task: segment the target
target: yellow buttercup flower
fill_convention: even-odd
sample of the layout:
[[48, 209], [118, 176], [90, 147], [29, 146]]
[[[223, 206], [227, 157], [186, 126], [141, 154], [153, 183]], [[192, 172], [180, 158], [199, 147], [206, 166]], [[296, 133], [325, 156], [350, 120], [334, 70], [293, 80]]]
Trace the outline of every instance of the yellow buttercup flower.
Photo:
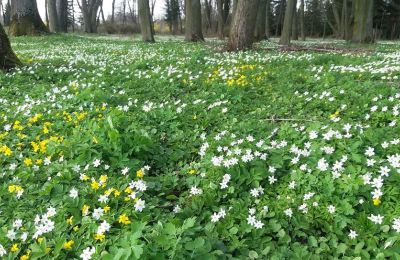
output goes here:
[[130, 224], [132, 222], [130, 221], [128, 216], [125, 215], [127, 214], [123, 214], [119, 216], [119, 218], [118, 222], [123, 224], [126, 225]]
[[142, 169], [140, 169], [136, 172], [136, 176], [140, 178], [142, 178], [144, 175], [144, 173]]
[[68, 250], [69, 250], [73, 247], [74, 243], [74, 241], [72, 240], [70, 240], [66, 242], [63, 244], [63, 249]]
[[32, 164], [32, 159], [28, 158], [25, 158], [24, 160], [24, 164], [27, 166], [31, 166]]
[[74, 216], [71, 216], [71, 217], [67, 219], [67, 224], [71, 225], [72, 227], [73, 223], [73, 220]]
[[105, 213], [109, 212], [110, 210], [110, 208], [107, 204], [103, 209]]
[[15, 252], [19, 250], [18, 245], [19, 244], [13, 244], [10, 251], [13, 252]]
[[103, 234], [96, 233], [94, 237], [95, 240], [98, 241], [102, 241], [100, 242], [104, 241], [105, 237], [105, 235]]
[[373, 203], [376, 207], [377, 206], [381, 204], [381, 201], [378, 197], [377, 199], [373, 199]]

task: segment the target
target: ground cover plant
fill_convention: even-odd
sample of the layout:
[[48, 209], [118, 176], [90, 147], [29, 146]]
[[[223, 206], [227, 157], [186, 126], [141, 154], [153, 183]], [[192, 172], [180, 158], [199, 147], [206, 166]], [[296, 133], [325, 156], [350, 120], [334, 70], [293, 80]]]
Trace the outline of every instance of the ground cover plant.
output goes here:
[[[390, 41], [362, 47], [339, 41], [307, 41], [300, 49], [314, 49], [310, 51], [280, 51], [274, 41], [257, 43], [254, 51], [232, 53], [222, 52], [222, 43], [194, 44], [169, 39], [150, 45], [125, 39], [66, 35], [42, 37], [21, 37], [13, 40], [13, 48], [25, 66], [0, 76], [0, 256], [5, 259], [349, 259], [400, 259], [400, 185], [400, 130], [398, 121], [400, 106], [400, 47]], [[330, 51], [318, 51], [323, 46]]]

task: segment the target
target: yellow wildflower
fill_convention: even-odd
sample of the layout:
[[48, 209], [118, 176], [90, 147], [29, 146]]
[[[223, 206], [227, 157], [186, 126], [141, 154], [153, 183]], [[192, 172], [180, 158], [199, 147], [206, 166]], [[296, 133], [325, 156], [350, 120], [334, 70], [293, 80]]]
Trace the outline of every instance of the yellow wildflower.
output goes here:
[[140, 169], [136, 172], [136, 176], [140, 178], [142, 178], [144, 175], [144, 173], [142, 169]]
[[109, 212], [110, 210], [110, 208], [107, 204], [103, 209], [105, 213]]
[[74, 241], [72, 240], [70, 240], [66, 242], [63, 244], [63, 249], [68, 250], [69, 250], [73, 247], [74, 243]]
[[104, 241], [105, 237], [105, 235], [104, 234], [96, 233], [94, 237], [95, 240], [98, 241]]
[[374, 199], [373, 198], [373, 203], [376, 207], [377, 206], [381, 204], [381, 200], [378, 198]]
[[68, 222], [66, 223], [72, 226], [73, 224], [73, 220], [74, 216], [70, 216], [72, 217], [68, 218], [66, 222]]
[[24, 164], [27, 166], [31, 166], [32, 164], [32, 159], [28, 158], [25, 158], [24, 160]]
[[11, 248], [11, 252], [15, 252], [19, 250], [18, 245], [19, 244], [13, 244]]
[[118, 222], [123, 224], [126, 225], [130, 224], [132, 222], [130, 221], [128, 216], [125, 215], [127, 214], [123, 214], [119, 216], [119, 218]]

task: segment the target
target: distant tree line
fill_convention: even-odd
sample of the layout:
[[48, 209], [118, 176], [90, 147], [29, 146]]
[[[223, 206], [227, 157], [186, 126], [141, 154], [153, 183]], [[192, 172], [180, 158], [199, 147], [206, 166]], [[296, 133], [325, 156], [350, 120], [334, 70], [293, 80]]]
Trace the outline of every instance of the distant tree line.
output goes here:
[[[165, 13], [164, 20], [167, 24], [172, 34], [184, 34], [186, 42], [204, 41], [204, 36], [216, 36], [222, 40], [228, 38], [228, 50], [241, 50], [250, 48], [254, 42], [268, 39], [274, 36], [280, 38], [280, 45], [289, 45], [292, 40], [306, 40], [306, 37], [332, 37], [360, 43], [371, 43], [378, 39], [400, 39], [400, 0], [158, 0], [164, 4]], [[84, 32], [89, 33], [96, 33], [99, 25], [108, 23], [113, 24], [117, 22], [139, 24], [142, 37], [145, 42], [154, 42], [154, 13], [156, 0], [119, 0], [119, 12], [116, 13], [116, 0], [107, 1], [99, 0], [46, 0], [46, 23], [43, 22], [39, 14], [36, 0], [0, 0], [0, 12], [3, 24], [9, 27], [9, 34], [14, 36], [29, 35], [74, 31], [76, 24], [81, 24]], [[8, 50], [6, 36], [2, 27], [0, 41], [2, 50]], [[111, 14], [108, 18], [104, 16], [103, 4], [111, 4]], [[15, 60], [12, 54], [8, 60]], [[79, 11], [74, 8], [75, 2], [78, 7]], [[3, 57], [0, 62], [7, 60]]]

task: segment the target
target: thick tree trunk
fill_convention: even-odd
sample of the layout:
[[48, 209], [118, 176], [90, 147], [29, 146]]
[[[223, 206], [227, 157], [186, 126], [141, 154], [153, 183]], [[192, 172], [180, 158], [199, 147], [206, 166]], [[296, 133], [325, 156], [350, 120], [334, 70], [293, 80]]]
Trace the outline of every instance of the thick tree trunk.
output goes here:
[[48, 32], [48, 30], [41, 19], [37, 7], [36, 0], [11, 0], [11, 15], [10, 34], [14, 36], [31, 35], [35, 35]]
[[59, 28], [61, 32], [68, 32], [68, 0], [57, 0], [57, 11]]
[[0, 70], [8, 70], [20, 65], [22, 64], [12, 50], [9, 40], [0, 22]]
[[48, 25], [50, 32], [60, 32], [59, 23], [57, 11], [57, 5], [56, 0], [47, 0], [47, 7], [49, 18], [49, 25]]
[[82, 11], [84, 31], [87, 33], [96, 33], [97, 31], [97, 13], [102, 2], [102, 0], [81, 0], [80, 10]]
[[353, 32], [352, 41], [360, 43], [369, 43], [374, 41], [373, 32], [373, 10], [374, 0], [355, 0], [354, 13], [354, 19]]
[[265, 29], [266, 23], [266, 13], [267, 9], [266, 4], [267, 4], [267, 0], [259, 0], [256, 23], [255, 30], [255, 40], [259, 41], [265, 39], [266, 37], [266, 31], [265, 33], [266, 27]]
[[150, 12], [149, 1], [147, 0], [139, 0], [138, 3], [138, 10], [140, 25], [142, 37], [143, 41], [152, 43], [155, 42], [153, 32], [151, 18]]
[[304, 41], [306, 40], [305, 34], [304, 19], [304, 0], [301, 0], [301, 2], [299, 12], [299, 16], [300, 30], [301, 40]]
[[234, 18], [232, 23], [230, 35], [229, 46], [229, 50], [233, 51], [246, 49], [251, 48], [254, 41], [254, 29], [256, 22], [257, 15], [257, 11], [259, 0], [248, 0], [244, 1], [238, 1]]
[[223, 0], [217, 0], [217, 13], [218, 17], [217, 22], [218, 20], [218, 38], [222, 40], [223, 38], [224, 40], [224, 22], [223, 5]]
[[289, 45], [290, 43], [292, 25], [293, 21], [294, 13], [296, 9], [296, 0], [288, 0], [286, 8], [285, 13], [284, 23], [279, 44], [284, 45]]
[[185, 13], [186, 15], [185, 20], [186, 18], [185, 27], [185, 40], [191, 42], [204, 41], [204, 38], [202, 32], [201, 6], [200, 1], [201, 0], [185, 0]]

